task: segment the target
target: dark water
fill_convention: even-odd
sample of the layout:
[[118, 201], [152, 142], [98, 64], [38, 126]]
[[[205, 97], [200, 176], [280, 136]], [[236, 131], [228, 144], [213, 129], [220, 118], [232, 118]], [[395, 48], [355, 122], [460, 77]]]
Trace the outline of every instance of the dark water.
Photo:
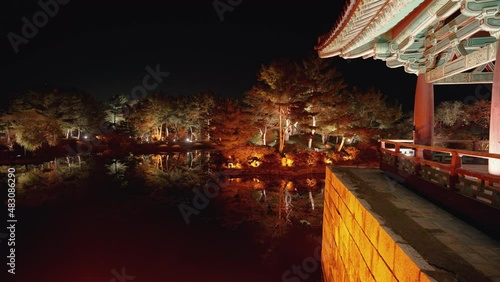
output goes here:
[[[248, 176], [237, 178], [213, 169], [210, 152], [195, 151], [188, 153], [130, 156], [120, 159], [108, 159], [96, 157], [57, 159], [51, 163], [16, 167], [16, 190], [15, 275], [7, 275], [6, 257], [9, 253], [4, 238], [0, 237], [1, 243], [2, 281], [244, 281], [320, 281], [321, 270], [317, 257], [320, 245], [323, 204], [323, 179], [314, 175], [298, 178]], [[9, 167], [2, 167], [2, 183], [7, 182], [5, 173]], [[2, 184], [2, 198], [6, 203], [7, 191]]]

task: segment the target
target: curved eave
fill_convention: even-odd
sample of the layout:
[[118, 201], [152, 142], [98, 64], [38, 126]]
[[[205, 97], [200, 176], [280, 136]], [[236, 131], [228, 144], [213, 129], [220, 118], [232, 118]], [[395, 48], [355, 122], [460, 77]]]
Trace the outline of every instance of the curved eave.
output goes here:
[[344, 31], [344, 27], [349, 21], [357, 7], [361, 1], [350, 0], [344, 8], [344, 10], [339, 18], [336, 22], [332, 29], [326, 34], [322, 35], [318, 37], [318, 43], [315, 47], [316, 50], [321, 50], [328, 46], [332, 41], [332, 40], [338, 36], [340, 32]]
[[340, 20], [330, 33], [319, 38], [319, 44], [314, 48], [318, 51], [318, 55], [323, 58], [335, 56], [349, 57], [353, 57], [350, 53], [379, 37], [382, 36], [390, 30], [421, 4], [424, 0], [362, 0], [357, 2], [354, 7], [351, 1]]
[[339, 22], [328, 36], [322, 36], [323, 41], [314, 48], [321, 54], [339, 52], [344, 53], [342, 49], [348, 46], [350, 42], [354, 40], [365, 30], [367, 25], [370, 25], [380, 12], [390, 0], [361, 0], [352, 5], [352, 1], [349, 5]]

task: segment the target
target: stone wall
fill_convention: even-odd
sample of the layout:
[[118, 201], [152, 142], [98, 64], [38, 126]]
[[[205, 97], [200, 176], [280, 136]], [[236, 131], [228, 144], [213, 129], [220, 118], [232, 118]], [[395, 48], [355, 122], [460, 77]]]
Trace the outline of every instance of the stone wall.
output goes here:
[[435, 281], [424, 273], [418, 261], [422, 259], [411, 246], [407, 244], [383, 224], [383, 220], [371, 210], [367, 202], [357, 197], [351, 188], [349, 188], [327, 167], [325, 186], [323, 225], [322, 262], [324, 281], [328, 282], [347, 281]]

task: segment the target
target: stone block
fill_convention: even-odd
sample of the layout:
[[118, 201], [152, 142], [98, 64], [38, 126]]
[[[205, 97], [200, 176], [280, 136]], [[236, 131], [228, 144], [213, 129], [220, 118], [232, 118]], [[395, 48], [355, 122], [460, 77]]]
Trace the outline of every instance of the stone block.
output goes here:
[[[374, 263], [372, 264], [371, 269], [376, 281], [385, 282], [396, 282], [398, 281], [395, 277], [393, 273], [386, 264], [383, 259], [379, 256], [375, 256], [373, 257], [378, 259], [374, 259]], [[405, 280], [401, 280], [401, 281], [405, 281], [406, 282]]]
[[382, 258], [391, 270], [391, 271], [394, 270], [394, 265], [395, 247], [396, 243], [390, 235], [383, 229], [379, 230], [378, 242], [376, 247]]
[[377, 246], [379, 233], [381, 227], [377, 220], [374, 218], [372, 214], [368, 213], [367, 212], [365, 218], [364, 222], [363, 229], [368, 238], [374, 246]]
[[421, 270], [410, 257], [403, 249], [407, 249], [410, 245], [402, 244], [396, 244], [394, 260], [398, 263], [396, 263], [394, 268], [394, 272], [398, 280], [402, 281], [415, 282], [420, 281], [420, 274]]
[[368, 266], [371, 266], [373, 259], [374, 253], [377, 257], [378, 255], [376, 249], [364, 233], [360, 234], [359, 241], [356, 242], [359, 244], [359, 249], [364, 260]]

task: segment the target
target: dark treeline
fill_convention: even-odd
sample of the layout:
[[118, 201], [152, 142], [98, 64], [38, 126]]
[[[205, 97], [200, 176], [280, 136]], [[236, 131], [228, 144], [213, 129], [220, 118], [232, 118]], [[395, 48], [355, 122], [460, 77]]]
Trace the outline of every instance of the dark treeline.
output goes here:
[[[152, 93], [141, 100], [132, 100], [122, 95], [115, 96], [103, 103], [96, 101], [92, 95], [76, 90], [34, 90], [14, 96], [10, 101], [6, 112], [1, 115], [1, 127], [5, 134], [2, 142], [11, 147], [16, 144], [32, 151], [44, 146], [55, 146], [63, 139], [76, 139], [80, 140], [110, 133], [122, 135], [142, 143], [211, 141], [217, 143], [225, 155], [230, 156], [232, 151], [250, 145], [262, 145], [282, 153], [290, 146], [295, 149], [306, 150], [331, 148], [327, 143], [335, 137], [336, 151], [341, 151], [345, 145], [357, 142], [366, 143], [382, 138], [411, 138], [412, 116], [402, 114], [400, 105], [375, 89], [360, 89], [345, 84], [341, 73], [329, 61], [312, 56], [300, 61], [277, 60], [260, 68], [255, 85], [244, 94], [242, 99], [222, 98], [210, 91], [182, 97], [172, 96], [160, 92]], [[478, 114], [488, 107], [487, 102], [479, 101], [473, 106], [454, 103], [442, 104], [436, 111], [437, 128], [440, 135], [457, 134], [457, 130], [472, 123], [476, 124], [477, 131], [484, 132], [485, 116]], [[474, 117], [474, 122], [466, 117], [465, 112]]]

